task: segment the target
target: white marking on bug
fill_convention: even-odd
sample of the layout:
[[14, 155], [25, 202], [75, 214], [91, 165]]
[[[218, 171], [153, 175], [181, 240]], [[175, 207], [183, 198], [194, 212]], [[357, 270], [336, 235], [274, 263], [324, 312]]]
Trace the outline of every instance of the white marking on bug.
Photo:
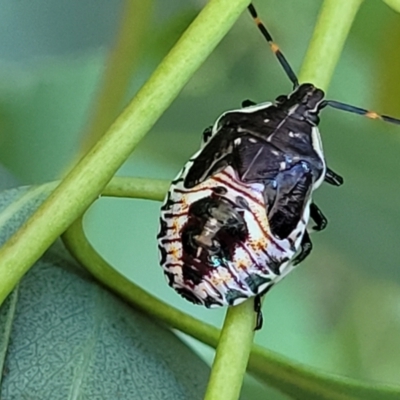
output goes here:
[[237, 298], [233, 300], [232, 305], [235, 306], [243, 302], [245, 302], [243, 301], [247, 299], [245, 298]]
[[268, 286], [270, 286], [270, 282], [266, 282], [266, 283], [260, 285], [258, 289], [259, 294], [260, 293], [264, 291], [266, 289], [267, 289]]
[[319, 156], [322, 161], [324, 166], [324, 170], [319, 179], [315, 183], [313, 187], [313, 190], [317, 189], [320, 186], [324, 179], [326, 171], [326, 165], [324, 156], [322, 143], [320, 133], [317, 127], [313, 127], [311, 133], [312, 145], [314, 149]]
[[299, 106], [300, 105], [296, 104], [292, 106], [288, 111], [288, 116], [293, 115], [295, 113]]

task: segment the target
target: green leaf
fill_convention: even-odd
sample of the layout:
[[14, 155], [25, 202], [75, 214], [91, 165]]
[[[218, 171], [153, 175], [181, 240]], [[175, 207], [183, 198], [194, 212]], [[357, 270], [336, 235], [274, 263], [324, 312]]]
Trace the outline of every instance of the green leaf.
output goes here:
[[[168, 329], [135, 310], [95, 282], [92, 277], [73, 260], [60, 243], [56, 242], [25, 276], [0, 309], [0, 370], [2, 374], [0, 398], [9, 399], [33, 398], [38, 399], [96, 399], [202, 399], [209, 372], [208, 367]], [[4, 191], [0, 197], [0, 241], [4, 242], [46, 197], [54, 183], [36, 188], [23, 188]]]

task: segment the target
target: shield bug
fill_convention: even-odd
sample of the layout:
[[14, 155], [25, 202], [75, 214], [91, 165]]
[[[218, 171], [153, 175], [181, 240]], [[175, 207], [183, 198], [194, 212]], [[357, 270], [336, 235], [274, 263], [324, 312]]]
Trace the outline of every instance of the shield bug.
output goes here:
[[212, 126], [204, 131], [202, 147], [187, 163], [172, 183], [161, 208], [160, 229], [158, 236], [160, 261], [169, 284], [182, 296], [191, 302], [209, 307], [234, 306], [254, 296], [257, 315], [256, 329], [261, 327], [260, 297], [285, 276], [310, 253], [312, 246], [307, 228], [310, 219], [314, 221], [313, 229], [319, 231], [326, 227], [327, 220], [312, 199], [312, 194], [324, 181], [339, 187], [343, 182], [342, 178], [326, 166], [318, 127], [320, 110], [328, 106], [373, 118], [400, 124], [400, 120], [335, 101], [324, 99], [324, 92], [310, 83], [300, 84], [288, 62], [257, 15], [254, 5], [250, 5], [247, 9], [295, 88], [290, 94], [277, 97], [275, 101], [257, 104], [248, 100], [243, 102], [241, 109], [224, 112]]

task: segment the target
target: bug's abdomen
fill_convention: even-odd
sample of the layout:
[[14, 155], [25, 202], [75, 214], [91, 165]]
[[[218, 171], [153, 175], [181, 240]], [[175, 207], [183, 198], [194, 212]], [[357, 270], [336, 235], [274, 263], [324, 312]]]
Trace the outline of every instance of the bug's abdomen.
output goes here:
[[[231, 167], [228, 167], [192, 188], [185, 188], [182, 180], [178, 178], [172, 186], [161, 210], [161, 226], [158, 238], [161, 263], [170, 285], [184, 297], [191, 301], [208, 307], [238, 304], [248, 298], [264, 292], [273, 284], [288, 272], [288, 265], [295, 254], [299, 245], [304, 226], [294, 230], [293, 234], [283, 240], [278, 239], [271, 234], [263, 193], [265, 186], [260, 183], [244, 183], [239, 180]], [[182, 171], [182, 178], [186, 173]]]

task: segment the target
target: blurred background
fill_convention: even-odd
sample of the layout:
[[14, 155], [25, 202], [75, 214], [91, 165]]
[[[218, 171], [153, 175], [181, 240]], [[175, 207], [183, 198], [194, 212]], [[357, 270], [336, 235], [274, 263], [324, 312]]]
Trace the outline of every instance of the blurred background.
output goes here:
[[[399, 243], [400, 217], [400, 127], [328, 109], [324, 112], [320, 127], [329, 166], [344, 177], [345, 183], [340, 189], [325, 185], [315, 194], [315, 200], [329, 219], [327, 231], [313, 235], [314, 251], [302, 265], [269, 293], [264, 303], [264, 328], [255, 335], [257, 343], [295, 360], [327, 371], [365, 380], [396, 384], [400, 377], [400, 247]], [[134, 38], [122, 65], [127, 82], [121, 102], [112, 105], [109, 118], [113, 118], [142, 85], [204, 4], [201, 0], [75, 0], [51, 2], [43, 0], [0, 0], [0, 162], [24, 184], [36, 184], [60, 178], [96, 136], [91, 130], [97, 104], [125, 16], [132, 15], [127, 25]], [[172, 179], [199, 145], [201, 134], [222, 112], [240, 106], [242, 100], [267, 101], [290, 91], [291, 85], [248, 15], [244, 14], [121, 169], [119, 175]], [[326, 97], [400, 117], [400, 16], [380, 0], [364, 2], [354, 24]], [[166, 285], [158, 260], [155, 236], [158, 229], [159, 203], [121, 199], [102, 198], [95, 203], [86, 215], [85, 227], [91, 241], [104, 257], [129, 278], [160, 298], [193, 315], [217, 326], [221, 325], [225, 310], [209, 310], [187, 303]], [[322, 0], [258, 0], [255, 6], [295, 70], [299, 71]], [[248, 378], [243, 389], [243, 398], [280, 400], [286, 397]], [[212, 361], [212, 350], [186, 338], [207, 361]], [[96, 130], [100, 135], [105, 127]]]

